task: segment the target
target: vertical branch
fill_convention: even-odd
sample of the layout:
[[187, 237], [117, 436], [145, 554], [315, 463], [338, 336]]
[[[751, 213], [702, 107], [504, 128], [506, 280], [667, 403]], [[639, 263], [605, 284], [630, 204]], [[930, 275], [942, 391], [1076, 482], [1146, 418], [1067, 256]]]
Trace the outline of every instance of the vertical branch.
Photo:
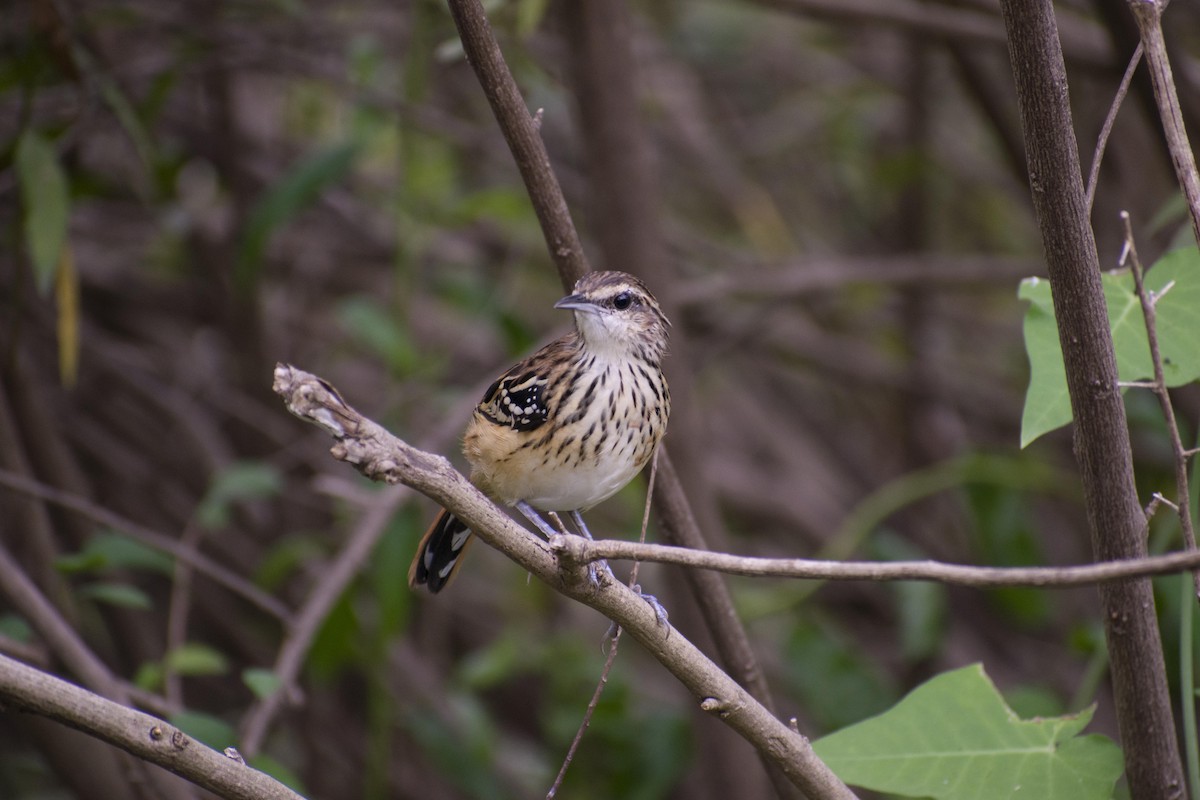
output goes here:
[[[589, 268], [560, 187], [543, 144], [495, 39], [479, 0], [447, 0], [463, 45], [521, 172], [564, 286], [568, 288]], [[737, 618], [726, 585], [716, 576], [705, 575], [707, 581], [716, 578], [711, 592], [696, 591], [725, 663], [749, 693], [774, 714], [767, 684], [750, 647], [747, 634]], [[700, 549], [708, 549], [666, 449], [659, 453], [659, 490], [655, 495], [663, 514], [663, 523], [675, 542]], [[828, 781], [830, 797], [850, 792], [816, 759], [810, 766], [820, 772], [819, 781]], [[808, 783], [807, 765], [800, 764], [802, 780], [784, 768], [790, 782], [820, 796], [827, 796], [818, 783]]]
[[1138, 27], [1168, 148], [1177, 179], [1188, 204], [1195, 238], [1200, 245], [1200, 175], [1185, 127], [1161, 26], [1161, 16], [1167, 4], [1164, 0], [1129, 0], [1129, 5]]
[[[1066, 74], [1051, 0], [1001, 0], [1026, 146], [1032, 197], [1046, 255], [1075, 426], [1075, 453], [1080, 469], [1094, 553], [1098, 561], [1145, 556], [1144, 517], [1136, 492], [1127, 424], [1118, 379], [1094, 236], [1090, 227], [1070, 111]], [[1118, 722], [1122, 738], [1129, 785], [1133, 798], [1175, 798], [1184, 792], [1180, 758], [1174, 728], [1152, 590], [1147, 580], [1103, 586], [1100, 590]]]
[[[654, 158], [643, 132], [638, 107], [636, 64], [632, 48], [633, 22], [624, 0], [571, 0], [558, 6], [568, 46], [568, 64], [578, 116], [578, 125], [588, 165], [592, 226], [604, 260], [609, 266], [645, 275], [663, 275], [663, 248], [658, 214], [659, 196], [653, 168]], [[760, 702], [775, 714], [774, 700], [743, 625], [737, 615], [724, 577], [712, 572], [690, 571], [684, 576], [717, 648], [722, 666]], [[657, 492], [652, 482], [648, 489], [661, 519], [664, 539], [696, 549], [708, 549], [708, 544], [673, 460], [664, 448], [658, 451], [663, 467]], [[716, 773], [744, 772], [746, 765], [741, 754], [719, 744], [706, 750], [705, 764]], [[777, 795], [786, 798], [795, 794], [784, 773], [760, 754]], [[678, 394], [671, 425], [677, 430], [688, 414], [686, 390]], [[675, 341], [673, 359], [686, 358], [687, 342]], [[669, 285], [665, 283], [660, 298], [669, 299]], [[687, 461], [686, 441], [682, 455], [670, 447], [682, 461]]]

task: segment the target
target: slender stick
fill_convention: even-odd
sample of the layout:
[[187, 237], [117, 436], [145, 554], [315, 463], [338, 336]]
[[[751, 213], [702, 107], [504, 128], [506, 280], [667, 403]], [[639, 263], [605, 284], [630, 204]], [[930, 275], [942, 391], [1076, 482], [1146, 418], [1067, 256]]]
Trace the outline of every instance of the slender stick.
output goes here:
[[[1144, 270], [1137, 251], [1129, 213], [1122, 210], [1121, 217], [1125, 232], [1125, 254], [1130, 264], [1143, 314], [1152, 362], [1154, 378], [1151, 388], [1159, 403], [1165, 422], [1175, 461], [1176, 498], [1175, 509], [1179, 517], [1185, 547], [1189, 550], [1196, 551], [1197, 544], [1192, 521], [1189, 502], [1188, 456], [1182, 440], [1166, 382], [1157, 333], [1155, 299], [1146, 289], [1144, 282]], [[1200, 599], [1200, 571], [1192, 573], [1196, 596]]]
[[599, 681], [588, 704], [584, 715], [556, 777], [546, 796], [550, 800], [556, 796], [565, 778], [566, 773], [582, 740], [583, 734], [589, 726], [609, 677], [618, 650], [618, 646], [622, 633], [622, 628], [618, 625], [614, 625], [612, 634], [609, 638], [609, 648]]
[[1099, 173], [1108, 141], [1118, 112], [1127, 94], [1136, 70], [1142, 59], [1144, 48], [1140, 43], [1129, 62], [1114, 97], [1099, 134], [1090, 169], [1086, 190], [1086, 200], [1089, 216], [1092, 210], [1099, 177]]
[[75, 512], [101, 525], [111, 528], [155, 549], [169, 554], [181, 561], [188, 563], [192, 568], [279, 619], [286, 625], [291, 622], [291, 611], [283, 603], [223, 566], [166, 535], [149, 529], [80, 497], [9, 471], [0, 470], [0, 485], [44, 500]]
[[1200, 174], [1184, 123], [1161, 25], [1161, 17], [1167, 5], [1167, 0], [1129, 0], [1129, 5], [1138, 27], [1166, 140], [1178, 182], [1188, 204], [1194, 235], [1200, 245]]
[[752, 577], [792, 578], [827, 581], [869, 580], [874, 581], [920, 580], [982, 588], [1010, 587], [1069, 588], [1127, 581], [1136, 578], [1179, 573], [1200, 567], [1200, 551], [1182, 551], [1164, 555], [1064, 567], [985, 567], [929, 561], [865, 562], [751, 557], [654, 544], [643, 544], [622, 540], [598, 539], [593, 542], [581, 541], [572, 536], [555, 542], [560, 554], [573, 562], [584, 563], [601, 559], [619, 560], [626, 559], [675, 565]]

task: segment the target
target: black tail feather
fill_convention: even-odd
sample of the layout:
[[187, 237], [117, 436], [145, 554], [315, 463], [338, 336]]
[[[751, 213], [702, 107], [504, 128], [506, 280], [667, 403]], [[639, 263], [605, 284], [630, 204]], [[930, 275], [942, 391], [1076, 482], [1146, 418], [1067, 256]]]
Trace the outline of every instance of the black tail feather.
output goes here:
[[451, 581], [461, 565], [463, 555], [473, 537], [468, 527], [448, 511], [443, 509], [422, 538], [409, 571], [409, 583], [412, 588], [423, 584], [432, 593], [437, 593]]

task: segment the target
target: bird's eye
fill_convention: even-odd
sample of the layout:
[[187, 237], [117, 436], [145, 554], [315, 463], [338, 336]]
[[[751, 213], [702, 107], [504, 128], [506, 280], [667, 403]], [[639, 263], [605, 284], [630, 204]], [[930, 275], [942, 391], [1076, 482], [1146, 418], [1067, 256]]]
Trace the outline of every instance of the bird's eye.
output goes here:
[[627, 291], [624, 291], [615, 296], [612, 301], [615, 309], [620, 310], [627, 310], [633, 303], [633, 297], [631, 293]]

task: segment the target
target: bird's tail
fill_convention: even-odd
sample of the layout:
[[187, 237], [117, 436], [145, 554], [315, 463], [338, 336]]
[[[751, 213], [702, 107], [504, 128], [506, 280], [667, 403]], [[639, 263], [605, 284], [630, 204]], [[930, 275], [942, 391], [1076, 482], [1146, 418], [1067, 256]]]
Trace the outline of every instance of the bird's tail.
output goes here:
[[461, 565], [461, 560], [472, 537], [470, 529], [449, 511], [443, 509], [420, 541], [408, 575], [410, 587], [424, 585], [432, 593], [437, 593], [451, 581]]

